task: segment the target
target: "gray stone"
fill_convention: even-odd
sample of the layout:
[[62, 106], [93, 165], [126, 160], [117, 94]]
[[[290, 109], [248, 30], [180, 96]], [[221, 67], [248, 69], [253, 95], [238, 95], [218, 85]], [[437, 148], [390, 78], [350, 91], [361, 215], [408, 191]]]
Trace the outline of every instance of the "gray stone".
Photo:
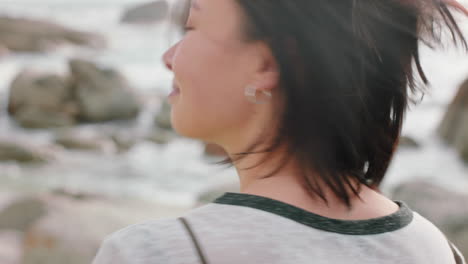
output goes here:
[[90, 199], [78, 200], [63, 196], [43, 195], [43, 199], [49, 208], [48, 214], [43, 217], [26, 231], [23, 246], [24, 250], [22, 264], [35, 264], [39, 263], [58, 264], [80, 264], [91, 263], [103, 239], [111, 233], [128, 225], [152, 219], [167, 217], [176, 217], [189, 210], [189, 207], [178, 207], [146, 202], [123, 200]]
[[135, 135], [130, 134], [132, 133], [119, 132], [121, 133], [118, 132], [111, 134], [110, 137], [114, 142], [117, 148], [118, 152], [124, 152], [128, 150], [134, 146], [138, 141], [140, 139]]
[[75, 130], [76, 131], [71, 130], [67, 131], [58, 131], [55, 136], [55, 143], [60, 145], [68, 149], [83, 150], [95, 151], [108, 152], [115, 152], [115, 146], [114, 142], [110, 139], [103, 136], [97, 133], [86, 133]]
[[399, 140], [399, 146], [401, 147], [417, 149], [420, 148], [420, 144], [414, 139], [408, 136], [401, 136]]
[[153, 142], [157, 144], [166, 144], [177, 137], [177, 135], [171, 131], [159, 129], [155, 129], [155, 130], [145, 137], [145, 140]]
[[160, 128], [171, 130], [172, 130], [171, 117], [171, 106], [168, 102], [167, 100], [164, 100], [160, 110], [156, 116], [155, 117], [155, 121], [156, 125]]
[[463, 160], [467, 163], [468, 163], [468, 107], [466, 107], [466, 108], [462, 114], [463, 116], [461, 119], [460, 126], [459, 124], [458, 132], [455, 137], [453, 144]]
[[401, 200], [407, 203], [412, 209], [428, 219], [444, 232], [448, 239], [455, 243], [466, 257], [468, 254], [468, 194], [457, 193], [434, 185], [428, 182], [422, 181], [414, 181], [400, 184], [393, 192], [392, 199], [397, 200]]
[[170, 23], [175, 25], [179, 27], [180, 29], [184, 30], [185, 24], [189, 15], [190, 8], [191, 2], [190, 0], [179, 0], [172, 4], [174, 5], [172, 9], [171, 10], [170, 18], [169, 19]]
[[74, 200], [92, 200], [101, 198], [105, 198], [104, 197], [96, 194], [88, 193], [83, 191], [75, 190], [67, 188], [56, 188], [51, 190], [51, 194], [56, 195], [57, 197], [61, 196], [73, 199]]
[[160, 21], [164, 19], [167, 15], [169, 10], [169, 6], [167, 2], [163, 0], [158, 0], [160, 1], [155, 1], [139, 5], [128, 9], [124, 13], [121, 19], [121, 22], [126, 23], [152, 23]]
[[74, 118], [66, 113], [62, 112], [49, 112], [33, 108], [25, 108], [18, 111], [13, 117], [22, 127], [31, 129], [40, 128], [68, 127], [74, 125], [76, 122]]
[[73, 86], [75, 93], [75, 99], [79, 109], [79, 117], [81, 121], [97, 122], [128, 119], [134, 118], [138, 114], [140, 105], [137, 97], [134, 92], [130, 87], [127, 80], [121, 74], [114, 70], [100, 68], [91, 62], [77, 59], [70, 60], [70, 67], [73, 77]]
[[437, 131], [440, 136], [447, 144], [455, 146], [456, 150], [460, 153], [460, 155], [464, 161], [468, 163], [468, 78], [460, 87], [458, 92], [453, 100], [449, 106], [447, 111], [443, 118], [443, 119], [438, 128]]
[[17, 142], [9, 141], [0, 141], [0, 161], [13, 161], [34, 163], [47, 161], [49, 159], [39, 151], [39, 149]]
[[136, 95], [122, 75], [114, 70], [101, 69], [91, 62], [80, 60], [71, 60], [70, 65], [73, 76], [68, 78], [53, 74], [40, 73], [29, 70], [25, 70], [18, 74], [11, 85], [8, 107], [8, 112], [21, 126], [29, 128], [38, 128], [61, 127], [74, 125], [79, 121], [96, 122], [135, 118], [139, 111], [140, 104]]
[[39, 20], [20, 18], [4, 17], [0, 16], [0, 45], [5, 47], [9, 50], [19, 52], [40, 52], [50, 50], [58, 45], [66, 43], [89, 46], [96, 48], [101, 48], [105, 46], [105, 41], [103, 37], [95, 34], [73, 30], [69, 29], [53, 23]]
[[15, 201], [1, 210], [0, 211], [0, 229], [16, 230], [23, 232], [27, 230], [33, 223], [39, 219], [46, 213], [46, 209], [42, 201], [36, 198], [32, 197], [26, 197]]
[[66, 78], [55, 74], [48, 74], [36, 72], [29, 70], [23, 70], [17, 76], [11, 84], [8, 102], [8, 112], [22, 127], [39, 128], [63, 126], [68, 126], [74, 124], [75, 117], [77, 113], [77, 109], [72, 100], [72, 92]]

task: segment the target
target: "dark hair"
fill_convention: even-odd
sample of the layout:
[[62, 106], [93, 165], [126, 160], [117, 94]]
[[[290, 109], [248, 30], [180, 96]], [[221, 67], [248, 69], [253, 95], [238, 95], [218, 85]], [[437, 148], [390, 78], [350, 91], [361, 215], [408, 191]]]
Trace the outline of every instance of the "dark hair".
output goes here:
[[[467, 43], [449, 9], [453, 8], [468, 15], [461, 5], [452, 0], [257, 0], [236, 0], [246, 15], [245, 36], [247, 41], [263, 41], [269, 46], [278, 64], [280, 73], [280, 89], [285, 105], [280, 117], [278, 132], [271, 145], [259, 153], [270, 152], [286, 141], [287, 153], [282, 162], [264, 178], [271, 176], [285, 165], [289, 158], [294, 157], [301, 165], [303, 183], [309, 193], [328, 202], [322, 191], [321, 183], [330, 188], [343, 203], [350, 207], [350, 199], [353, 194], [357, 197], [362, 183], [377, 189], [384, 176], [397, 146], [404, 116], [409, 102], [418, 103], [415, 99], [410, 97], [408, 89], [414, 94], [421, 93], [421, 100], [426, 89], [416, 77], [416, 70], [424, 85], [429, 83], [420, 65], [418, 48], [419, 40], [428, 45], [442, 44], [443, 28], [448, 29], [455, 44], [461, 44], [467, 50]], [[260, 140], [234, 158], [228, 158], [218, 164], [232, 164], [253, 153], [253, 149], [259, 145]], [[264, 159], [251, 168], [255, 167], [269, 159], [266, 154]], [[357, 180], [361, 183], [356, 186], [350, 180]], [[312, 178], [310, 172], [316, 172]]]

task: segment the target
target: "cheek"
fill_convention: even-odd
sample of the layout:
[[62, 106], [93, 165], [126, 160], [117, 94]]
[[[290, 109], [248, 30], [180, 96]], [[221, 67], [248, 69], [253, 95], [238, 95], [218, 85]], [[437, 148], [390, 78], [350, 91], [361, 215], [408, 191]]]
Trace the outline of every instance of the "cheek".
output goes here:
[[180, 45], [174, 56], [173, 67], [176, 81], [180, 87], [181, 92], [173, 103], [171, 118], [174, 128], [178, 133], [187, 137], [211, 140], [236, 127], [242, 127], [249, 104], [243, 94], [243, 87], [247, 82], [237, 55], [207, 40], [193, 38], [184, 40]]

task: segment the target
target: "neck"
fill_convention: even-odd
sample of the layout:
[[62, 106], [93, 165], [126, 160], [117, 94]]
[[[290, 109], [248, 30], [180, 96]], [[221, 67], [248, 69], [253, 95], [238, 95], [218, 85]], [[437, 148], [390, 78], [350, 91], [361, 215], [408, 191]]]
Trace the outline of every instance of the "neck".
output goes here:
[[248, 156], [235, 165], [239, 176], [240, 184], [240, 192], [267, 197], [284, 202], [314, 213], [327, 217], [338, 219], [354, 220], [385, 216], [398, 210], [398, 206], [393, 202], [367, 186], [361, 185], [359, 197], [355, 196], [351, 197], [351, 209], [346, 206], [339, 198], [335, 196], [331, 190], [325, 186], [322, 189], [325, 197], [328, 203], [317, 197], [311, 196], [307, 191], [299, 178], [300, 172], [293, 159], [289, 160], [282, 168], [271, 175], [270, 177], [262, 179], [262, 177], [270, 173], [279, 163], [281, 159], [278, 155], [274, 155], [259, 166], [248, 170], [243, 169], [257, 164], [266, 154], [253, 154]]

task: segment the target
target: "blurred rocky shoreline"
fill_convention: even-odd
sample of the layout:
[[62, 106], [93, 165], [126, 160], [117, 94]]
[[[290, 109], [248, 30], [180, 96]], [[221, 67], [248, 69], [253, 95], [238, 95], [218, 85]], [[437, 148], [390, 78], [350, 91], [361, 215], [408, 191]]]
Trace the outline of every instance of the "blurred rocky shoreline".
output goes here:
[[[24, 131], [43, 132], [48, 135], [47, 140], [37, 140], [33, 137], [17, 137], [13, 134], [0, 135], [0, 162], [26, 168], [39, 168], [55, 161], [68, 152], [79, 152], [85, 155], [121, 155], [140, 142], [164, 145], [179, 137], [172, 130], [170, 122], [170, 109], [163, 95], [156, 93], [140, 93], [117, 68], [103, 66], [93, 60], [77, 58], [68, 60], [68, 74], [60, 74], [46, 69], [24, 68], [17, 73], [1, 101], [7, 104], [0, 108], [13, 127]], [[22, 186], [6, 185], [0, 191], [0, 264], [36, 263], [90, 263], [91, 259], [105, 236], [120, 228], [144, 220], [177, 216], [194, 207], [169, 204], [130, 197], [126, 198], [112, 197], [73, 188], [31, 189], [25, 190]], [[45, 20], [0, 15], [0, 58], [25, 54], [53, 54], [55, 50], [66, 45], [76, 49], [82, 46], [88, 49], [106, 50], [108, 40], [101, 34], [76, 30]], [[129, 7], [122, 13], [121, 23], [142, 26], [157, 23], [168, 17], [170, 5], [165, 1], [155, 1]], [[205, 155], [210, 156], [223, 154], [219, 147], [207, 145]], [[2, 177], [7, 177], [4, 170]]]
[[[118, 68], [101, 64], [91, 59], [77, 57], [67, 60], [68, 70], [66, 74], [60, 74], [44, 69], [39, 70], [26, 67], [18, 71], [0, 101], [5, 103], [0, 109], [11, 126], [20, 131], [44, 133], [48, 137], [40, 140], [34, 137], [18, 136], [13, 133], [0, 134], [0, 164], [12, 164], [12, 173], [2, 171], [0, 177], [15, 179], [16, 168], [25, 168], [35, 171], [61, 159], [67, 153], [82, 153], [86, 157], [108, 156], [112, 158], [127, 154], [144, 142], [164, 147], [181, 138], [170, 127], [170, 108], [161, 92], [141, 92], [122, 73]], [[221, 185], [217, 184], [203, 189], [197, 196], [197, 204], [189, 206], [179, 206], [129, 197], [116, 197], [76, 188], [56, 188], [26, 190], [22, 187], [4, 186], [0, 189], [0, 263], [5, 264], [65, 263], [70, 264], [82, 264], [90, 262], [103, 238], [108, 234], [124, 226], [149, 219], [175, 217], [191, 209], [208, 203], [226, 191], [235, 192], [239, 190], [237, 182], [230, 181]], [[109, 49], [109, 40], [102, 34], [73, 29], [45, 20], [0, 15], [0, 63], [4, 57], [28, 54], [40, 54], [47, 56], [64, 45], [76, 49], [83, 47], [98, 51]], [[412, 209], [419, 212], [440, 227], [457, 246], [468, 256], [468, 228], [467, 193], [456, 193], [425, 181], [408, 181], [394, 188], [392, 198], [406, 201]], [[468, 165], [468, 79], [460, 87], [437, 130], [439, 138], [456, 151], [460, 159]], [[129, 7], [121, 14], [120, 23], [142, 27], [160, 22], [165, 19], [178, 20], [171, 15], [170, 3], [164, 1], [155, 1]], [[224, 151], [218, 146], [201, 142], [203, 147], [201, 155], [218, 159], [225, 156]], [[400, 148], [417, 150], [424, 147], [424, 143], [405, 134], [400, 141]], [[179, 160], [173, 167], [181, 167]]]

